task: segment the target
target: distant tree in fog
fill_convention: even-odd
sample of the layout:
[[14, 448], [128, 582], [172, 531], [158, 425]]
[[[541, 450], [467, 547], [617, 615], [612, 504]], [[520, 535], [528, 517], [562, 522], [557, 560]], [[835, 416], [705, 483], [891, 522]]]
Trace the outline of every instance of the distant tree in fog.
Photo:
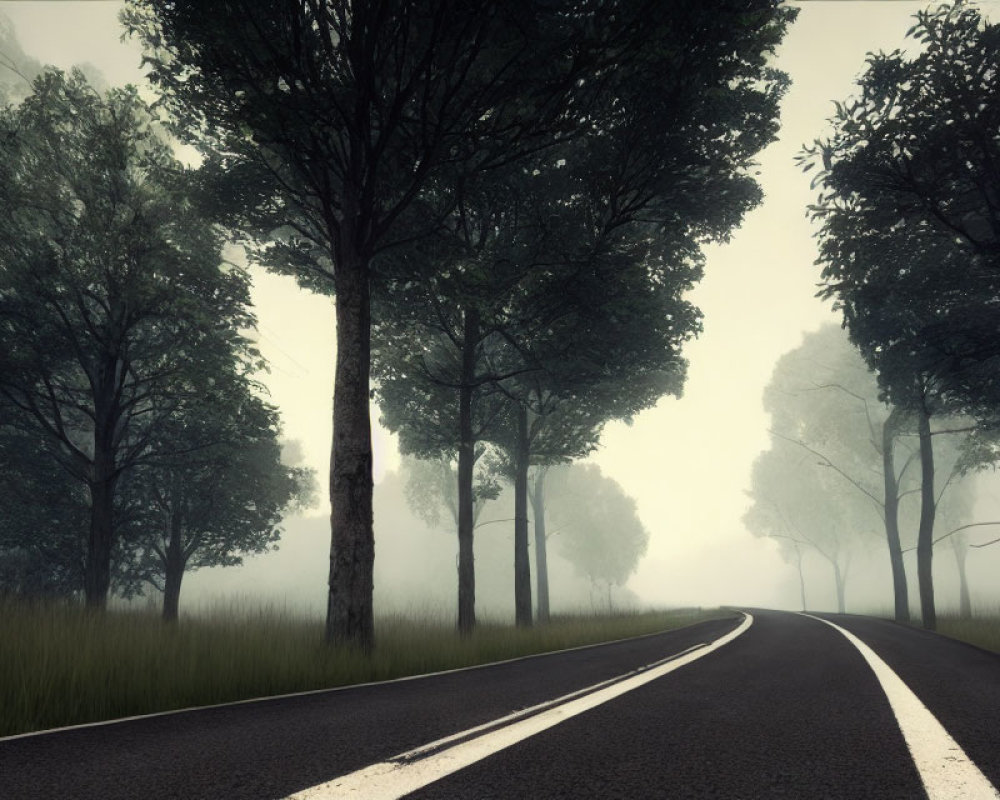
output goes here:
[[876, 506], [861, 495], [840, 476], [810, 453], [792, 443], [779, 439], [754, 462], [750, 493], [754, 502], [743, 518], [749, 530], [756, 535], [775, 538], [786, 555], [800, 555], [798, 547], [816, 553], [829, 564], [833, 575], [839, 613], [845, 611], [845, 589], [851, 563], [857, 554], [875, 540], [882, 525]]
[[[401, 468], [406, 478], [405, 493], [407, 504], [411, 511], [430, 527], [438, 527], [442, 522], [442, 512], [446, 512], [448, 523], [457, 525], [459, 512], [457, 473], [453, 462], [445, 458], [425, 459], [403, 456]], [[480, 466], [473, 488], [473, 522], [478, 521], [486, 502], [499, 496], [501, 488], [496, 476], [487, 468], [483, 468], [482, 454], [486, 448], [481, 448], [476, 460]]]
[[[903, 561], [903, 540], [919, 539], [922, 528], [935, 516], [924, 514], [923, 470], [919, 469], [921, 454], [920, 416], [882, 401], [877, 381], [843, 331], [832, 324], [806, 336], [801, 346], [780, 358], [764, 396], [765, 407], [771, 414], [771, 448], [758, 459], [751, 496], [755, 503], [746, 520], [757, 532], [791, 539], [803, 539], [789, 530], [791, 518], [801, 533], [804, 523], [788, 509], [798, 503], [797, 492], [805, 492], [822, 506], [834, 493], [860, 510], [865, 509], [881, 517], [892, 568], [896, 620], [909, 620], [908, 591]], [[930, 472], [932, 511], [936, 509], [952, 483], [965, 473], [986, 466], [996, 457], [995, 435], [987, 430], [976, 430], [968, 418], [941, 416], [925, 438], [937, 440], [938, 462]], [[796, 470], [826, 473], [822, 480], [811, 475], [798, 475]], [[918, 506], [911, 500], [901, 504], [901, 498], [922, 497]], [[773, 460], [785, 467], [770, 465]], [[939, 475], [936, 490], [933, 478]], [[775, 477], [784, 469], [784, 477]]]
[[[799, 464], [810, 471], [825, 470], [822, 486], [846, 490], [849, 500], [859, 511], [865, 509], [881, 518], [891, 566], [896, 620], [909, 620], [908, 593], [898, 519], [899, 497], [914, 485], [914, 451], [908, 442], [897, 437], [907, 418], [881, 401], [876, 380], [842, 329], [832, 323], [806, 335], [802, 344], [779, 359], [764, 394], [764, 406], [771, 416], [771, 450], [761, 455], [757, 463], [766, 458]], [[787, 496], [778, 484], [768, 485], [766, 496], [760, 495], [756, 483], [749, 494], [758, 508], [747, 513], [758, 534], [769, 529], [791, 537], [779, 515], [766, 524]], [[821, 484], [813, 482], [809, 491], [819, 491]]]
[[0, 10], [0, 106], [20, 102], [32, 92], [32, 83], [43, 68], [42, 64], [32, 57], [25, 53], [16, 36], [14, 28], [8, 18]]
[[969, 551], [969, 526], [975, 525], [973, 508], [975, 499], [973, 482], [968, 476], [955, 481], [939, 501], [936, 515], [937, 527], [936, 537], [939, 542], [946, 538], [945, 547], [951, 550], [955, 558], [958, 577], [959, 613], [962, 618], [968, 618], [972, 616], [971, 593], [966, 570], [966, 563]]
[[638, 516], [636, 503], [617, 482], [603, 475], [596, 465], [561, 465], [547, 468], [548, 501], [545, 509], [552, 523], [547, 536], [555, 539], [557, 552], [571, 563], [580, 575], [588, 579], [594, 588], [603, 583], [609, 591], [612, 586], [621, 587], [635, 570], [648, 547], [649, 533]]

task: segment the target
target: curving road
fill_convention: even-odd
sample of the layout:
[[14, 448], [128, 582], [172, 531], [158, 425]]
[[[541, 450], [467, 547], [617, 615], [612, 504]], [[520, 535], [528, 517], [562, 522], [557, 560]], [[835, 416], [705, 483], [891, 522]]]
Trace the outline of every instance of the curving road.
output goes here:
[[[199, 798], [360, 797], [471, 798], [915, 798], [1000, 797], [992, 787], [1000, 784], [1000, 656], [917, 630], [863, 617], [822, 615], [841, 629], [814, 618], [791, 613], [751, 610], [749, 619], [720, 620], [645, 638], [423, 678], [201, 710], [0, 740], [0, 798]], [[881, 665], [879, 674], [843, 630], [853, 634]]]

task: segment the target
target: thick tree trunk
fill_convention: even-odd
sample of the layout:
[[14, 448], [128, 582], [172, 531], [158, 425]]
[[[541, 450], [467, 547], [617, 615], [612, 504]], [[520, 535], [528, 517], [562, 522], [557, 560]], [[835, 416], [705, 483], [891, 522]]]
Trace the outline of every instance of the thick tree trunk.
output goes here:
[[920, 447], [921, 477], [921, 510], [918, 534], [917, 554], [919, 589], [923, 627], [929, 630], [936, 630], [936, 617], [932, 569], [933, 549], [933, 533], [935, 513], [933, 445], [930, 430], [930, 416], [922, 406], [918, 415], [918, 427]]
[[[89, 486], [91, 505], [89, 538], [85, 561], [84, 586], [86, 607], [103, 610], [107, 604], [110, 585], [110, 567], [114, 533], [113, 526], [114, 480], [106, 475], [97, 474]], [[104, 470], [95, 470], [98, 474]]]
[[546, 467], [539, 467], [535, 476], [534, 487], [531, 497], [532, 511], [534, 523], [534, 530], [536, 561], [537, 605], [537, 618], [540, 623], [547, 623], [550, 618], [549, 589], [547, 567], [547, 550], [544, 503], [544, 484], [546, 472]]
[[899, 413], [894, 409], [884, 424], [882, 432], [882, 454], [883, 458], [885, 530], [892, 574], [895, 611], [895, 620], [899, 622], [909, 622], [910, 618], [907, 582], [898, 526], [898, 508], [899, 504], [898, 485], [895, 473], [894, 450], [895, 427]]
[[372, 503], [372, 455], [369, 400], [371, 315], [368, 264], [357, 252], [351, 250], [351, 236], [344, 236], [339, 256], [335, 261], [336, 321], [337, 350], [333, 410], [333, 438], [330, 475], [331, 527], [330, 573], [326, 628], [327, 642], [355, 645], [369, 652], [374, 646], [373, 588], [374, 543]]
[[459, 418], [460, 440], [458, 456], [458, 630], [464, 636], [471, 633], [476, 624], [475, 611], [474, 515], [473, 490], [473, 475], [475, 456], [475, 444], [472, 420], [473, 384], [475, 373], [476, 344], [479, 336], [479, 311], [471, 307], [465, 311], [463, 330], [462, 373], [459, 394]]
[[164, 592], [162, 615], [163, 620], [169, 622], [177, 621], [178, 616], [180, 591], [186, 565], [183, 551], [182, 530], [182, 521], [176, 507], [171, 510], [169, 537], [165, 551]]
[[164, 594], [162, 612], [162, 617], [165, 622], [174, 622], [178, 619], [179, 607], [179, 598], [184, 571], [183, 567], [169, 566], [165, 573]]
[[115, 473], [114, 436], [114, 417], [110, 409], [111, 403], [99, 389], [95, 394], [94, 452], [89, 487], [91, 506], [89, 538], [85, 561], [84, 590], [87, 608], [102, 609], [106, 607], [110, 587], [111, 557], [114, 541], [114, 506], [117, 477]]
[[971, 609], [971, 600], [969, 587], [966, 570], [966, 564], [967, 550], [964, 544], [956, 544], [953, 546], [959, 577], [959, 581], [960, 617], [964, 619], [971, 618], [972, 614]]
[[514, 480], [515, 502], [514, 570], [515, 574], [515, 618], [517, 626], [530, 626], [532, 622], [532, 605], [529, 554], [528, 546], [527, 505], [527, 478], [530, 451], [528, 433], [528, 413], [526, 408], [519, 404], [516, 409], [516, 419], [517, 435], [514, 460], [515, 476]]

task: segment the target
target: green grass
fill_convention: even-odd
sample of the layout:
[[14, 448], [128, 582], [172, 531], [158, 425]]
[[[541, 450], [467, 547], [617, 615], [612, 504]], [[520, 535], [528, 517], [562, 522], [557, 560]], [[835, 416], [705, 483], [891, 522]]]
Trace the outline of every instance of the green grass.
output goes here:
[[939, 633], [977, 646], [1000, 654], [1000, 610], [991, 613], [965, 618], [949, 615], [938, 616], [937, 629]]
[[458, 638], [452, 624], [442, 619], [418, 619], [390, 615], [376, 621], [377, 648], [370, 657], [349, 649], [323, 646], [322, 622], [277, 608], [243, 611], [233, 608], [181, 619], [176, 625], [164, 625], [153, 611], [111, 611], [98, 615], [70, 605], [27, 605], [2, 601], [0, 605], [0, 736], [133, 715], [419, 674], [667, 630], [706, 619], [730, 616], [730, 612], [693, 610], [557, 617], [548, 625], [524, 629], [493, 623], [481, 624], [472, 637]]
[[[936, 632], [951, 638], [966, 642], [996, 653], [1000, 653], [1000, 606], [980, 606], [973, 611], [973, 616], [964, 618], [952, 611], [938, 612]], [[893, 609], [889, 607], [881, 607], [852, 612], [889, 620], [893, 619]], [[921, 618], [919, 608], [911, 608], [911, 620], [910, 625], [917, 628], [921, 627]]]

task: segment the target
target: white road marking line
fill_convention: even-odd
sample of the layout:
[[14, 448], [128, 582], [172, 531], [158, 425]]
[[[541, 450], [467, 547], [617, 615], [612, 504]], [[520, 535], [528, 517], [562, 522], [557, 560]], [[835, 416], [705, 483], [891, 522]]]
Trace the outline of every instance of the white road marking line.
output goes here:
[[475, 734], [500, 727], [543, 710], [562, 704], [576, 697], [587, 694], [602, 687], [619, 682], [625, 678], [638, 674], [706, 646], [703, 642], [656, 662], [567, 694], [554, 699], [515, 711], [509, 714], [474, 727], [439, 739], [393, 757], [389, 761], [396, 762], [412, 761], [430, 754], [446, 745], [457, 741], [471, 738]]
[[[526, 714], [526, 710], [445, 738], [392, 758], [290, 795], [286, 800], [321, 800], [350, 797], [359, 800], [395, 800], [517, 743], [661, 677], [718, 649], [744, 633], [753, 624], [753, 616], [744, 612], [744, 619], [736, 629], [714, 641], [652, 665], [626, 677], [613, 679], [564, 696], [541, 706], [552, 706], [523, 719], [515, 719]], [[466, 740], [445, 749], [437, 749], [445, 743], [466, 737], [485, 728], [493, 727], [509, 717], [516, 720], [497, 729]]]
[[886, 695], [922, 781], [929, 800], [995, 800], [1000, 794], [940, 723], [903, 681], [869, 646], [847, 630], [827, 620], [808, 614], [804, 614], [837, 629], [858, 649], [874, 672]]

